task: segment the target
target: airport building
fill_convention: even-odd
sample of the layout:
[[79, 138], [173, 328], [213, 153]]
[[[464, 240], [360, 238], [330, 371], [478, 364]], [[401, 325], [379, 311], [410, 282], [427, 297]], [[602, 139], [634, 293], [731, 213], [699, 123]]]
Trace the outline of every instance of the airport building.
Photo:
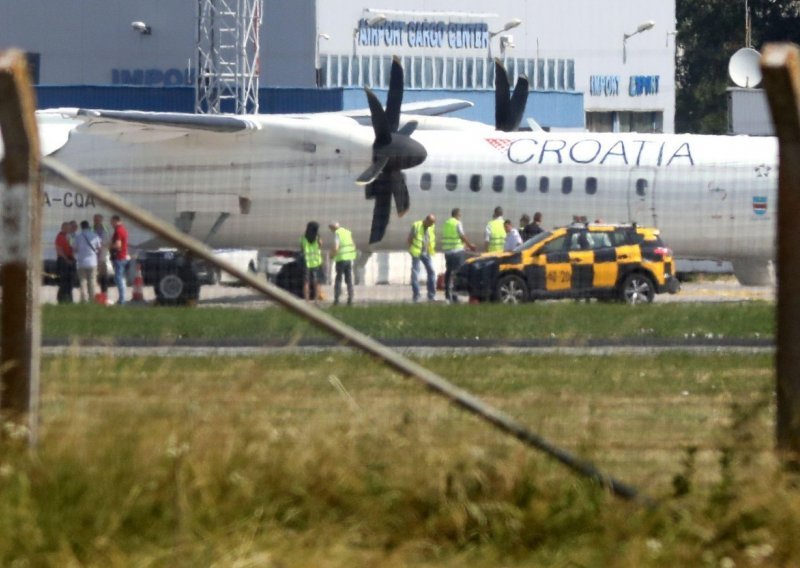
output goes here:
[[[513, 83], [520, 74], [528, 76], [531, 88], [526, 117], [549, 129], [586, 129], [590, 131], [674, 132], [675, 90], [675, 0], [565, 0], [548, 3], [508, 0], [489, 3], [477, 0], [410, 0], [381, 3], [264, 0], [262, 12], [242, 27], [254, 24], [260, 47], [254, 72], [259, 82], [259, 112], [310, 112], [366, 107], [362, 86], [370, 86], [380, 94], [387, 88], [392, 56], [400, 56], [405, 71], [406, 101], [451, 97], [471, 100], [475, 107], [458, 112], [456, 116], [494, 123], [494, 57], [502, 60]], [[30, 0], [0, 3], [0, 48], [19, 47], [29, 54], [41, 107], [75, 106], [192, 112], [198, 73], [198, 14], [202, 4], [212, 4], [220, 14], [229, 6], [234, 9], [248, 0], [205, 0], [174, 2], [155, 0], [84, 0], [66, 7], [61, 0]], [[220, 28], [219, 45], [225, 44]]]

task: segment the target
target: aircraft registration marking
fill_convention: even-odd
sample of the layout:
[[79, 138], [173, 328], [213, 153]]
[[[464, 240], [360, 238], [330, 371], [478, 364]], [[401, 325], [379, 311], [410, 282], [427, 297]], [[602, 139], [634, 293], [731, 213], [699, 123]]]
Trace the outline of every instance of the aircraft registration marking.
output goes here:
[[96, 204], [93, 196], [77, 192], [65, 191], [61, 197], [57, 196], [51, 196], [48, 192], [44, 191], [44, 204], [49, 207], [51, 207], [56, 204], [65, 208], [76, 208], [80, 209], [91, 208], [96, 208]]

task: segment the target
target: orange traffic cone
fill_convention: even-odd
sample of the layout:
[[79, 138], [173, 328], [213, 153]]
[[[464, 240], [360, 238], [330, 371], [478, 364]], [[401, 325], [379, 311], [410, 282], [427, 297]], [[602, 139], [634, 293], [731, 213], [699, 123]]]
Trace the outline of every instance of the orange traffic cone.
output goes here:
[[142, 271], [141, 266], [137, 261], [136, 268], [136, 274], [133, 283], [133, 288], [131, 301], [135, 302], [144, 302], [144, 285]]

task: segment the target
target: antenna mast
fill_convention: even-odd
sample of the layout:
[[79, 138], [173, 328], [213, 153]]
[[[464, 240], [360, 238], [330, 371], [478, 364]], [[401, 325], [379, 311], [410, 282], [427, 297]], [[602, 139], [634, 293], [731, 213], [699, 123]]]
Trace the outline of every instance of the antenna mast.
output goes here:
[[751, 27], [751, 18], [749, 8], [749, 4], [748, 0], [745, 0], [745, 46], [748, 48], [752, 48]]
[[[259, 37], [263, 8], [263, 0], [197, 0], [197, 74], [195, 86], [195, 112], [202, 114], [221, 114], [224, 106], [227, 111], [233, 110], [237, 114], [258, 114], [259, 66], [260, 46]], [[231, 105], [223, 101], [235, 101]]]

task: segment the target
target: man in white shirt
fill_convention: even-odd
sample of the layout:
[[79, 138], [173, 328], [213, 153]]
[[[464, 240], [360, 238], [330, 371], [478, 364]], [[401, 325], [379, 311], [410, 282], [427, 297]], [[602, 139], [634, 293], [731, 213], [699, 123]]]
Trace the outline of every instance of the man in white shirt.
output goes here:
[[80, 287], [80, 300], [82, 303], [87, 301], [93, 301], [95, 296], [95, 284], [97, 277], [98, 253], [103, 245], [100, 238], [91, 228], [88, 221], [84, 220], [80, 224], [81, 231], [75, 235], [74, 242], [76, 260]]
[[519, 231], [514, 227], [510, 219], [506, 219], [504, 223], [504, 228], [506, 232], [506, 236], [503, 250], [506, 252], [512, 251], [523, 242]]

